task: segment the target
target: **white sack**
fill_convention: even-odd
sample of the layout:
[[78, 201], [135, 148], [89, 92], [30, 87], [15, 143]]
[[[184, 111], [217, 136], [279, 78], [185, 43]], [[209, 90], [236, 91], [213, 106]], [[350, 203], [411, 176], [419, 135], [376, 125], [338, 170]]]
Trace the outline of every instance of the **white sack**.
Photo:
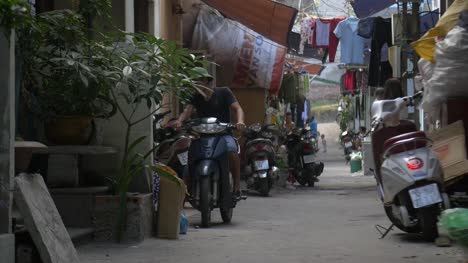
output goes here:
[[202, 5], [195, 27], [192, 42], [192, 49], [199, 50], [205, 50], [214, 55], [215, 61], [219, 66], [217, 76], [218, 85], [226, 85], [235, 88], [256, 87], [260, 87], [268, 89], [273, 92], [279, 90], [283, 73], [286, 52], [286, 48], [260, 35], [239, 23], [225, 18], [217, 11], [205, 5]]
[[444, 40], [437, 44], [435, 56], [435, 64], [432, 75], [429, 80], [425, 83], [425, 91], [423, 103], [422, 105], [425, 111], [431, 111], [441, 103], [445, 102], [448, 97], [468, 97], [468, 32], [463, 27], [455, 26], [448, 34]]

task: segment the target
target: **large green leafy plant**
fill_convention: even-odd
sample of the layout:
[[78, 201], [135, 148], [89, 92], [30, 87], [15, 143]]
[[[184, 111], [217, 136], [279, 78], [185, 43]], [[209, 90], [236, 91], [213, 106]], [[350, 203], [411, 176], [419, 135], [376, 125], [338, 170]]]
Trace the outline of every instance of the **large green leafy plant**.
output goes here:
[[[174, 93], [182, 99], [188, 98], [198, 87], [196, 80], [210, 75], [202, 66], [206, 63], [200, 61], [187, 50], [180, 48], [176, 42], [156, 38], [148, 34], [125, 34], [121, 33], [98, 44], [99, 48], [98, 52], [105, 58], [106, 63], [102, 65], [103, 74], [107, 76], [107, 84], [112, 87], [109, 92], [125, 124], [125, 139], [120, 173], [114, 181], [115, 194], [120, 197], [120, 210], [118, 239], [121, 239], [126, 225], [127, 197], [128, 188], [134, 178], [150, 167], [144, 164], [153, 151], [153, 148], [144, 154], [137, 151], [138, 145], [145, 141], [146, 136], [133, 139], [132, 133], [135, 126], [141, 122], [146, 120], [156, 113], [162, 105], [163, 95], [169, 93]], [[147, 107], [146, 114], [135, 114], [143, 107]]]
[[25, 1], [21, 0], [0, 0], [0, 30], [5, 36], [9, 38], [12, 30], [18, 28], [23, 27], [31, 22], [30, 7]]
[[51, 119], [58, 116], [83, 115], [93, 117], [110, 117], [111, 108], [108, 82], [106, 72], [102, 70], [102, 65], [106, 63], [105, 58], [95, 52], [97, 43], [88, 37], [85, 19], [79, 13], [69, 10], [61, 10], [43, 13], [33, 18], [33, 25], [19, 31], [19, 52], [23, 68], [23, 86], [32, 110], [44, 119]]

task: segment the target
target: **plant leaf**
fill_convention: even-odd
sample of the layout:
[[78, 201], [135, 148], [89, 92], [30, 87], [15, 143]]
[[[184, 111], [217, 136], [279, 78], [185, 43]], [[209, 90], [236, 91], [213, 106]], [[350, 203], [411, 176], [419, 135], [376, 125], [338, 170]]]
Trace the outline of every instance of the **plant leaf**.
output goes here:
[[122, 69], [124, 70], [122, 71], [124, 76], [127, 77], [132, 73], [132, 68], [130, 66], [126, 66]]
[[79, 73], [81, 80], [86, 87], [88, 87], [89, 83], [88, 84], [88, 80], [81, 72]]
[[199, 67], [195, 67], [190, 70], [190, 73], [193, 78], [194, 77], [211, 77], [211, 76], [205, 68]]
[[128, 152], [130, 152], [139, 144], [148, 136], [142, 136], [138, 138], [132, 143], [131, 144], [128, 149]]

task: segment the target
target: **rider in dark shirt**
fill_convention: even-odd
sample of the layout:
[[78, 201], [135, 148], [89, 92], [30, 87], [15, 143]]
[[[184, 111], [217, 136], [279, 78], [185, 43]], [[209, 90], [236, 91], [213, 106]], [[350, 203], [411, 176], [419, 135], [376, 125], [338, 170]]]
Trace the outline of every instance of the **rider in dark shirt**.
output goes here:
[[[235, 122], [237, 130], [241, 131], [245, 129], [244, 118], [244, 113], [240, 105], [231, 90], [227, 87], [216, 87], [212, 89], [208, 88], [204, 89], [202, 94], [197, 94], [193, 96], [190, 102], [178, 119], [175, 124], [179, 128], [184, 121], [190, 118], [194, 109], [197, 111], [197, 115], [199, 118], [210, 117], [215, 117], [220, 121], [226, 123], [231, 123], [231, 112], [233, 112], [236, 118]], [[240, 198], [240, 168], [239, 147], [237, 142], [232, 135], [225, 135], [224, 140], [226, 141], [229, 154], [230, 169], [233, 179], [233, 189], [236, 196]], [[212, 80], [211, 78], [206, 78], [200, 83], [204, 86], [209, 87]]]

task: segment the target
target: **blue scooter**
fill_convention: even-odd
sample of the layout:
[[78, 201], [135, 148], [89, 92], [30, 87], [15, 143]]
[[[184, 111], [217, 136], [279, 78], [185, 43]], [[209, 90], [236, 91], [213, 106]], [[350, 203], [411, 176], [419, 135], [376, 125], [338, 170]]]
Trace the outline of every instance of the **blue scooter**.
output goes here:
[[234, 125], [219, 122], [216, 118], [203, 118], [189, 121], [186, 125], [186, 129], [196, 136], [191, 145], [189, 151], [190, 196], [189, 200], [192, 206], [201, 212], [201, 226], [205, 228], [210, 227], [212, 210], [216, 208], [220, 209], [222, 219], [224, 223], [230, 223], [233, 215], [233, 210], [238, 200], [232, 195], [232, 182], [230, 174], [228, 153], [226, 143], [222, 136], [230, 134], [235, 128]]

